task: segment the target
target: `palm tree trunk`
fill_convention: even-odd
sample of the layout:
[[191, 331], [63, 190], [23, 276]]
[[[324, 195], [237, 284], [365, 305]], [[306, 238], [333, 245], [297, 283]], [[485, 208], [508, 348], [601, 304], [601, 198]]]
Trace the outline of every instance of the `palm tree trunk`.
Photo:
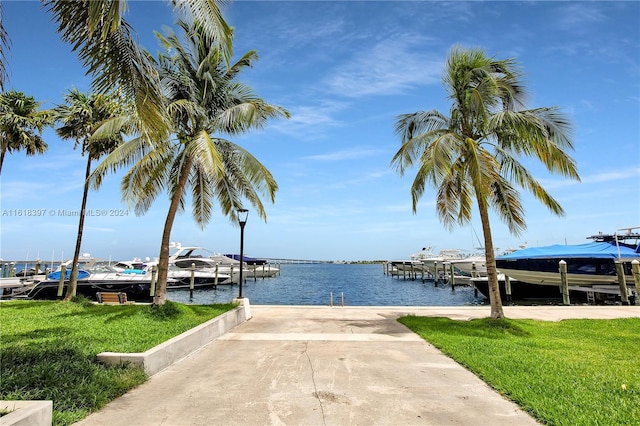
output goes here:
[[1, 175], [2, 166], [4, 161], [5, 155], [7, 149], [7, 145], [6, 145], [3, 140], [0, 156], [0, 173]]
[[484, 237], [484, 241], [486, 262], [488, 283], [489, 296], [491, 309], [491, 319], [500, 319], [504, 318], [503, 308], [499, 288], [495, 258], [488, 212], [488, 207], [486, 201], [480, 196], [476, 196], [478, 205]]
[[156, 286], [156, 292], [154, 298], [153, 304], [161, 306], [165, 304], [166, 300], [167, 282], [169, 262], [169, 248], [171, 232], [174, 221], [179, 205], [182, 194], [186, 185], [192, 164], [190, 157], [183, 165], [176, 190], [172, 196], [167, 216], [165, 221], [161, 243], [160, 255], [158, 261], [158, 274]]
[[77, 291], [78, 264], [83, 232], [86, 206], [89, 188], [89, 179], [91, 167], [91, 155], [87, 154], [88, 157], [87, 161], [84, 186], [82, 202], [80, 213], [78, 228], [76, 243], [73, 260], [72, 268], [66, 294], [65, 293], [64, 301], [69, 301], [76, 295]]

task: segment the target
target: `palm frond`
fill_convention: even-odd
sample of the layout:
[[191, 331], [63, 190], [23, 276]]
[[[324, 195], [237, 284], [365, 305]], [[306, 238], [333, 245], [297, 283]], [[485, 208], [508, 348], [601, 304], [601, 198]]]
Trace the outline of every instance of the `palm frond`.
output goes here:
[[105, 93], [119, 90], [127, 97], [134, 100], [139, 117], [145, 127], [144, 131], [153, 137], [163, 139], [168, 136], [169, 122], [164, 113], [163, 98], [159, 90], [160, 86], [156, 71], [148, 56], [141, 51], [135, 40], [132, 28], [121, 16], [124, 10], [125, 2], [117, 2], [105, 0], [81, 1], [64, 1], [46, 0], [42, 2], [58, 24], [58, 31], [63, 41], [70, 43], [73, 50], [78, 52], [80, 60], [88, 69], [88, 73], [94, 77], [93, 86], [94, 91]]
[[505, 224], [508, 226], [510, 233], [516, 236], [520, 235], [526, 228], [526, 223], [524, 217], [524, 210], [521, 203], [518, 191], [504, 178], [500, 178], [491, 184], [492, 189], [488, 198], [494, 210]]
[[233, 29], [227, 24], [222, 15], [222, 8], [230, 2], [221, 0], [182, 0], [184, 1], [171, 0], [174, 6], [188, 16], [192, 22], [199, 22], [208, 36], [216, 42], [215, 46], [222, 52], [224, 60], [229, 63], [232, 56], [232, 43]]
[[[136, 173], [135, 166], [141, 163], [142, 167], [148, 167], [142, 163], [160, 165], [165, 163], [171, 154], [171, 149], [167, 143], [151, 143], [144, 137], [138, 136], [119, 145], [104, 158], [96, 167], [90, 176], [90, 180], [92, 188], [96, 189], [100, 187], [105, 176], [110, 172], [115, 172], [122, 168], [133, 166], [129, 173]], [[131, 203], [131, 197], [127, 195], [122, 197]]]
[[132, 168], [127, 171], [123, 177], [121, 183], [122, 199], [126, 202], [128, 206], [133, 206], [136, 215], [142, 215], [146, 213], [159, 194], [166, 190], [166, 183], [168, 180], [168, 169], [165, 164], [170, 163], [173, 157], [173, 153], [168, 150], [151, 150], [139, 160], [135, 164]]
[[186, 147], [186, 154], [193, 159], [194, 163], [199, 170], [199, 173], [208, 175], [209, 176], [214, 176], [225, 173], [223, 160], [216, 143], [204, 129], [196, 133], [195, 137], [190, 140]]
[[193, 169], [190, 179], [190, 186], [192, 190], [192, 214], [197, 224], [203, 229], [209, 222], [211, 218], [213, 205], [213, 200], [215, 196], [214, 185], [215, 178], [209, 174], [209, 170], [204, 170], [196, 165]]
[[222, 132], [232, 135], [240, 134], [246, 132], [251, 129], [258, 129], [263, 127], [270, 119], [277, 118], [289, 118], [289, 113], [284, 108], [276, 106], [270, 105], [261, 100], [254, 100], [245, 102], [227, 108], [220, 112], [215, 119], [214, 126]]
[[400, 136], [401, 142], [403, 144], [420, 134], [447, 128], [449, 124], [449, 119], [438, 111], [436, 110], [429, 111], [421, 111], [411, 114], [404, 114], [397, 117], [395, 127], [395, 133]]
[[4, 16], [3, 6], [0, 2], [0, 90], [3, 91], [5, 90], [5, 86], [8, 81], [7, 57], [7, 53], [11, 46], [11, 42], [7, 32], [3, 25], [4, 21]]

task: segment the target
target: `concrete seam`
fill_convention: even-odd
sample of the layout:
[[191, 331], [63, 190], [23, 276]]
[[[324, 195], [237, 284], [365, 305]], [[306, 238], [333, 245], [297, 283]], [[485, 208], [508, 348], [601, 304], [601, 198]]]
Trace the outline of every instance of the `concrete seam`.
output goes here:
[[320, 408], [323, 422], [322, 424], [326, 426], [326, 421], [325, 417], [324, 408], [318, 392], [317, 386], [315, 380], [315, 373], [312, 362], [309, 355], [308, 350], [308, 341], [305, 341], [305, 348], [304, 352], [307, 358], [310, 367], [311, 373], [311, 379], [313, 384], [314, 390], [314, 394], [319, 403]]

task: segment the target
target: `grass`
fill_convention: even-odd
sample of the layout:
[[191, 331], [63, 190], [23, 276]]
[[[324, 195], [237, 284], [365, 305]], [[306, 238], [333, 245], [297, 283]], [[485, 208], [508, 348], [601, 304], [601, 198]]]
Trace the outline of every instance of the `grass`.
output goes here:
[[558, 322], [547, 322], [528, 320], [499, 320], [484, 319], [465, 322], [442, 318], [408, 316], [400, 319], [402, 323], [478, 376], [502, 394], [514, 401], [538, 420], [549, 425], [640, 425], [640, 319], [588, 320], [566, 320]]
[[122, 352], [143, 352], [177, 335], [235, 307], [231, 304], [209, 305], [185, 305], [169, 302], [161, 308], [147, 305], [95, 305], [81, 298], [72, 303], [49, 301], [16, 301], [0, 303], [0, 400], [53, 400], [53, 425], [66, 425], [76, 422], [147, 379], [143, 369], [125, 366], [109, 367], [97, 362], [96, 355], [103, 351]]

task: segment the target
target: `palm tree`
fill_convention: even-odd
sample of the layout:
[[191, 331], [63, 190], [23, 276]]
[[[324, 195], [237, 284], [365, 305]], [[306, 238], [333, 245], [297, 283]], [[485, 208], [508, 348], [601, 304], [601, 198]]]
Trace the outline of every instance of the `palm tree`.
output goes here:
[[526, 229], [523, 207], [516, 186], [529, 191], [554, 214], [563, 215], [564, 211], [559, 204], [518, 160], [519, 155], [537, 159], [550, 171], [579, 181], [576, 163], [565, 151], [573, 148], [569, 135], [570, 124], [556, 107], [525, 109], [524, 91], [515, 59], [499, 60], [487, 57], [481, 49], [465, 50], [454, 46], [448, 57], [443, 82], [452, 103], [449, 117], [435, 110], [418, 112], [397, 116], [396, 131], [403, 143], [391, 162], [402, 176], [408, 168], [416, 166], [417, 170], [411, 189], [414, 213], [427, 184], [437, 188], [436, 209], [441, 222], [448, 228], [470, 222], [472, 214], [472, 205], [475, 198], [483, 230], [492, 318], [499, 319], [504, 317], [499, 291], [489, 216], [489, 207], [493, 209], [513, 234], [517, 235]]
[[[77, 51], [84, 66], [88, 67], [88, 73], [94, 77], [93, 90], [100, 93], [109, 93], [117, 89], [122, 91], [123, 95], [134, 101], [143, 131], [151, 138], [160, 139], [168, 137], [171, 125], [164, 105], [157, 74], [147, 55], [143, 54], [136, 42], [134, 30], [122, 17], [127, 9], [127, 0], [86, 0], [72, 1], [42, 0], [43, 4], [53, 16], [58, 25], [58, 31], [63, 41], [70, 43], [74, 51]], [[167, 2], [180, 12], [203, 23], [203, 29], [215, 42], [227, 60], [231, 55], [231, 42], [232, 30], [222, 17], [221, 10], [224, 0], [171, 0]]]
[[165, 303], [171, 229], [177, 212], [184, 210], [188, 193], [191, 197], [193, 218], [203, 229], [211, 218], [214, 200], [218, 200], [222, 213], [233, 221], [235, 212], [242, 207], [245, 199], [252, 204], [260, 217], [267, 220], [260, 193], [274, 201], [277, 185], [272, 175], [255, 157], [238, 145], [221, 137], [222, 134], [235, 135], [264, 126], [269, 118], [289, 117], [287, 110], [266, 103], [255, 95], [250, 88], [236, 80], [237, 74], [256, 60], [256, 52], [250, 51], [233, 64], [227, 65], [214, 39], [209, 36], [200, 23], [189, 24], [180, 20], [177, 25], [185, 32], [185, 46], [174, 33], [165, 37], [157, 35], [168, 54], [159, 54], [157, 65], [175, 138], [171, 141], [153, 142], [142, 136], [124, 144], [107, 157], [94, 173], [94, 183], [99, 184], [106, 171], [125, 165], [134, 164], [122, 179], [123, 198], [134, 205], [136, 214], [145, 214], [155, 199], [167, 188], [169, 193], [170, 205], [163, 229], [158, 266], [157, 289], [153, 304], [161, 305]]
[[45, 153], [48, 147], [41, 136], [44, 128], [50, 124], [50, 120], [48, 111], [39, 110], [40, 105], [33, 97], [27, 96], [22, 92], [12, 91], [0, 93], [0, 141], [1, 145], [0, 160], [0, 175], [6, 152], [24, 150], [28, 156]]
[[89, 188], [89, 179], [92, 160], [97, 160], [103, 155], [110, 152], [123, 141], [122, 133], [116, 132], [107, 137], [93, 137], [96, 132], [106, 121], [122, 115], [123, 106], [112, 96], [100, 94], [85, 94], [75, 89], [69, 91], [65, 98], [66, 104], [58, 106], [53, 110], [55, 119], [61, 124], [55, 131], [62, 139], [71, 139], [75, 141], [74, 148], [81, 146], [82, 155], [87, 155], [85, 178], [73, 263], [68, 287], [64, 300], [69, 300], [76, 295], [79, 257], [82, 240], [87, 199]]

